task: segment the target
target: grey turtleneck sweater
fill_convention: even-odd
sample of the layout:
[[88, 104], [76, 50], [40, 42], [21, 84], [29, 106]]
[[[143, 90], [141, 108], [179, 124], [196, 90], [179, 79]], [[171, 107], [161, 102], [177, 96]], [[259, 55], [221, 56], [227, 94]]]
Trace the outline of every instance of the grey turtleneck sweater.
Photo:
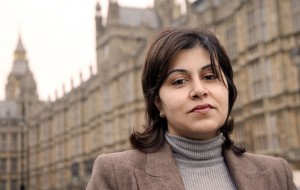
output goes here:
[[222, 153], [222, 145], [224, 141], [223, 133], [209, 140], [202, 141], [186, 139], [186, 138], [171, 135], [168, 133], [166, 133], [166, 139], [170, 145], [173, 151], [175, 159], [177, 163], [186, 190], [235, 190], [236, 188], [232, 178], [229, 172]]

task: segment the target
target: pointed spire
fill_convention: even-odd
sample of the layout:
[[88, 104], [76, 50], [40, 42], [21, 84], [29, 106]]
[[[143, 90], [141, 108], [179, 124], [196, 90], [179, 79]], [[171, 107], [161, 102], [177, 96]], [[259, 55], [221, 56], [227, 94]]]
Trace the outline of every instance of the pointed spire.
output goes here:
[[21, 60], [25, 61], [26, 59], [26, 51], [24, 47], [22, 42], [21, 35], [19, 35], [18, 43], [16, 49], [14, 53], [15, 60]]
[[97, 35], [101, 34], [101, 33], [103, 30], [102, 20], [102, 16], [101, 7], [99, 1], [98, 1], [96, 5], [96, 13], [95, 17], [96, 21], [96, 31]]
[[101, 12], [101, 6], [99, 2], [97, 2], [96, 6], [96, 10], [97, 12]]
[[65, 83], [64, 85], [63, 83], [62, 87], [63, 95], [67, 94], [66, 93]]
[[22, 42], [21, 35], [19, 35], [19, 38], [18, 43], [16, 48], [16, 52], [25, 52], [25, 49]]
[[55, 93], [55, 99], [58, 100], [58, 92], [56, 88]]
[[74, 81], [72, 77], [70, 80], [71, 89], [74, 89]]

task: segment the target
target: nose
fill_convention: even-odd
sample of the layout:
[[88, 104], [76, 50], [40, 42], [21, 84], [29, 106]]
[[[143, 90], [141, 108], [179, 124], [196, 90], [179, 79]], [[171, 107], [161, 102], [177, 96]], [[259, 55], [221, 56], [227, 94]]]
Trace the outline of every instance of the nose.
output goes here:
[[201, 81], [201, 80], [197, 79], [199, 80], [194, 80], [194, 83], [193, 81], [190, 93], [190, 98], [194, 100], [197, 99], [201, 99], [207, 97], [208, 93], [208, 92], [205, 86]]

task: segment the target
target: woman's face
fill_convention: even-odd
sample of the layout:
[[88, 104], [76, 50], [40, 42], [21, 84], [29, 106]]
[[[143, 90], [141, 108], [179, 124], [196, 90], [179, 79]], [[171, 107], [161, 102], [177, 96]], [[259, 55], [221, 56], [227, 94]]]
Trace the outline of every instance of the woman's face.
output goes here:
[[[191, 49], [182, 50], [175, 58], [174, 62], [170, 66], [167, 77], [159, 90], [159, 98], [157, 102], [158, 109], [163, 113], [167, 120], [168, 128], [168, 132], [174, 135], [192, 139], [204, 140], [209, 139], [217, 135], [219, 129], [224, 123], [228, 114], [228, 94], [227, 83], [225, 84], [216, 77], [212, 70], [210, 57], [208, 51], [201, 47], [197, 46]], [[222, 72], [220, 75], [226, 81]]]

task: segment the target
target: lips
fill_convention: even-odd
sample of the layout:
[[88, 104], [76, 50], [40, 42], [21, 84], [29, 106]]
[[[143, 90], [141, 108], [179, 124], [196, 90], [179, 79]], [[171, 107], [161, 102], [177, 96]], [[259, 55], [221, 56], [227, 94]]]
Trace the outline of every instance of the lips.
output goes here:
[[214, 108], [212, 105], [208, 104], [201, 104], [203, 105], [198, 105], [193, 108], [190, 112], [201, 112], [199, 113], [203, 112], [207, 112]]

